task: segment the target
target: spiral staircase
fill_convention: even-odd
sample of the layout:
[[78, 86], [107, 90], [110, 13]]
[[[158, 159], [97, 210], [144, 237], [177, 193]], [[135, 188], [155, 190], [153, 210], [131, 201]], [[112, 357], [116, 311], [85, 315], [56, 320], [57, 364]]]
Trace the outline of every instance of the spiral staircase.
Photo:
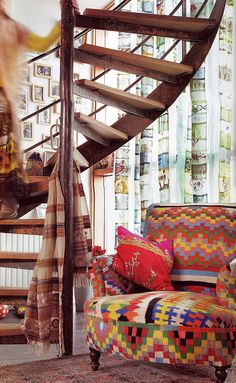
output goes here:
[[[218, 30], [223, 15], [225, 4], [225, 0], [217, 0], [208, 19], [174, 16], [175, 11], [183, 4], [182, 0], [170, 16], [127, 12], [115, 10], [86, 9], [83, 15], [75, 15], [75, 26], [86, 30], [97, 29], [157, 36], [170, 37], [175, 40], [175, 44], [181, 41], [191, 42], [190, 48], [180, 63], [172, 62], [166, 60], [167, 51], [162, 60], [139, 55], [134, 52], [126, 52], [93, 45], [85, 44], [74, 50], [74, 60], [112, 70], [113, 69], [157, 80], [159, 84], [155, 90], [146, 97], [137, 96], [125, 91], [110, 87], [94, 81], [82, 79], [75, 82], [72, 87], [74, 94], [78, 95], [103, 104], [115, 107], [127, 113], [110, 127], [92, 117], [79, 113], [74, 113], [73, 128], [85, 136], [87, 141], [78, 147], [82, 171], [92, 166], [119, 148], [141, 132], [166, 111], [174, 102], [189, 83], [204, 61], [210, 49]], [[54, 157], [49, 165], [45, 167], [45, 176], [40, 178], [32, 177], [29, 183], [22, 192], [22, 197], [20, 203], [19, 218], [40, 204], [47, 201], [48, 177]], [[42, 235], [44, 220], [35, 220], [15, 219], [11, 220], [0, 221], [0, 232]], [[15, 267], [32, 269], [38, 255], [34, 253], [0, 252], [0, 267]], [[19, 321], [12, 321], [5, 318], [0, 322], [0, 344], [26, 343], [26, 339], [22, 333]], [[0, 303], [11, 304], [26, 302], [27, 296], [27, 289], [0, 287]], [[203, 1], [198, 13], [199, 15], [208, 1]], [[64, 62], [62, 71], [66, 71]]]

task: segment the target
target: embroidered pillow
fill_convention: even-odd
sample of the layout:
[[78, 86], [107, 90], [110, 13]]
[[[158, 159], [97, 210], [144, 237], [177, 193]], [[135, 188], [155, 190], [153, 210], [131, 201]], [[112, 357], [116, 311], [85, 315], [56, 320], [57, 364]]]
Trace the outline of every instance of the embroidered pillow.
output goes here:
[[112, 266], [118, 273], [140, 285], [151, 290], [174, 290], [171, 285], [170, 274], [173, 263], [172, 240], [168, 239], [161, 242], [151, 242], [148, 240], [132, 233], [119, 225], [118, 230], [118, 242], [117, 253], [113, 260]]

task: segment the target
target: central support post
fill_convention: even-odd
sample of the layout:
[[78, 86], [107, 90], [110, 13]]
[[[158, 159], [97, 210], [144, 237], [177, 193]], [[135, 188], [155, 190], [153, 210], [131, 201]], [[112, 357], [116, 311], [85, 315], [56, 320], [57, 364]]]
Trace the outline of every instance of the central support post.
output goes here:
[[60, 150], [60, 180], [65, 202], [65, 252], [64, 263], [63, 286], [62, 300], [63, 312], [63, 323], [64, 345], [65, 350], [63, 355], [71, 355], [73, 352], [73, 256], [74, 252], [73, 247], [73, 122], [74, 118], [73, 97], [73, 55], [74, 49], [73, 45], [74, 27], [75, 16], [70, 0], [62, 0], [61, 29], [62, 33], [60, 59], [60, 86], [61, 108]]

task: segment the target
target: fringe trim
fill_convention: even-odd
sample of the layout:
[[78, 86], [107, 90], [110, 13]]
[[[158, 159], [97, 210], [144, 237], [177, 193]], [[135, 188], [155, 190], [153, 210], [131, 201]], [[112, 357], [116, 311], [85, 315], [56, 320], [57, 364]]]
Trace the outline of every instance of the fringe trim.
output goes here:
[[39, 356], [43, 356], [43, 357], [47, 356], [51, 345], [55, 345], [58, 352], [58, 356], [61, 356], [62, 354], [61, 349], [61, 345], [60, 345], [57, 343], [44, 343], [37, 341], [27, 339], [27, 347], [31, 353], [34, 353], [38, 355]]
[[91, 282], [89, 278], [88, 279], [85, 273], [83, 274], [74, 274], [73, 277], [73, 286], [76, 287], [89, 287], [91, 286]]

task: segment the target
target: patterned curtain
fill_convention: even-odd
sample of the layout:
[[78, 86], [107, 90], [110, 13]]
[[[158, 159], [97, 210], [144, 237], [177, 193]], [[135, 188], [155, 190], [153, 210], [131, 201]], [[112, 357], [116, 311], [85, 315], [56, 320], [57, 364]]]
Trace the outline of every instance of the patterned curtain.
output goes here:
[[[137, 233], [142, 232], [142, 224], [144, 220], [147, 207], [152, 203], [159, 202], [165, 203], [218, 202], [235, 202], [233, 179], [232, 175], [234, 171], [233, 141], [235, 141], [233, 125], [233, 81], [235, 81], [234, 67], [233, 34], [235, 9], [234, 0], [228, 0], [222, 24], [217, 38], [206, 61], [192, 80], [190, 85], [170, 108], [162, 116], [139, 135], [117, 151], [115, 167], [115, 225], [122, 225]], [[132, 0], [125, 10], [150, 13], [168, 14], [180, 1], [174, 0]], [[160, 58], [174, 41], [170, 39], [151, 37], [138, 52], [148, 56]], [[125, 33], [119, 33], [118, 42], [119, 49], [125, 50], [134, 48], [145, 36], [138, 36]], [[144, 96], [148, 94], [157, 86], [156, 81], [144, 77], [131, 91]], [[118, 88], [123, 89], [136, 79], [136, 76], [119, 72], [117, 76]], [[203, 1], [199, 0], [188, 0], [187, 5], [187, 15], [195, 16]], [[166, 59], [170, 60], [181, 61], [182, 47], [180, 43]], [[214, 2], [210, 0], [201, 17], [208, 17]]]

